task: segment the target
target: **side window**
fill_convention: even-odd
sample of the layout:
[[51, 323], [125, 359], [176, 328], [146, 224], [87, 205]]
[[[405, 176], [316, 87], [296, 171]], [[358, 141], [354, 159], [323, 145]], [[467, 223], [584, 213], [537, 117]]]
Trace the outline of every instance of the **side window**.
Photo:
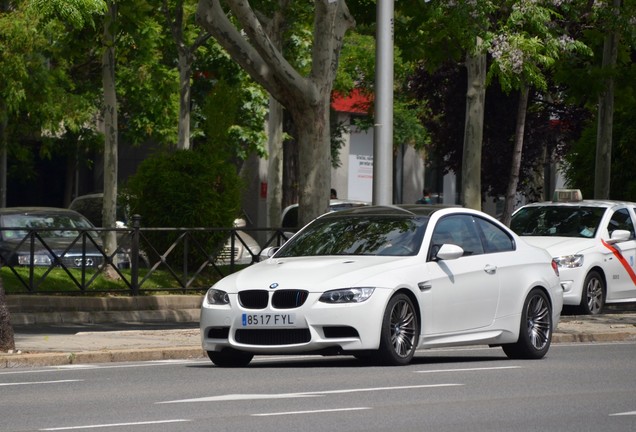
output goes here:
[[498, 226], [482, 218], [476, 217], [475, 219], [477, 224], [481, 230], [483, 235], [484, 245], [486, 253], [494, 253], [498, 252], [511, 251], [515, 249], [514, 240], [502, 229]]
[[483, 254], [484, 252], [479, 235], [471, 215], [452, 215], [443, 218], [437, 223], [433, 232], [429, 254], [429, 259], [432, 259], [443, 244], [454, 244], [461, 247], [464, 251], [464, 256]]
[[630, 232], [630, 239], [634, 239], [635, 237], [634, 225], [630, 215], [627, 209], [623, 208], [616, 211], [612, 216], [607, 228], [610, 235], [615, 230], [626, 230]]

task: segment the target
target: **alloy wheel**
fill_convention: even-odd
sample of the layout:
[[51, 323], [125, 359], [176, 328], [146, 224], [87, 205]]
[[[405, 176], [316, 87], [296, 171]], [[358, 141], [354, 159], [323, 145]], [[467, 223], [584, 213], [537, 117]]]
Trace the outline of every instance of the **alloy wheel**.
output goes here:
[[410, 355], [416, 343], [415, 339], [416, 331], [416, 316], [411, 304], [403, 300], [396, 303], [391, 313], [390, 327], [391, 329], [391, 343], [396, 354], [401, 357], [406, 357]]
[[594, 278], [590, 278], [586, 286], [586, 298], [589, 312], [592, 314], [598, 314], [602, 308], [603, 298], [603, 289], [600, 280], [595, 277]]
[[550, 342], [551, 326], [550, 307], [543, 296], [535, 295], [528, 304], [527, 317], [527, 326], [528, 334], [531, 343], [536, 350], [541, 350]]

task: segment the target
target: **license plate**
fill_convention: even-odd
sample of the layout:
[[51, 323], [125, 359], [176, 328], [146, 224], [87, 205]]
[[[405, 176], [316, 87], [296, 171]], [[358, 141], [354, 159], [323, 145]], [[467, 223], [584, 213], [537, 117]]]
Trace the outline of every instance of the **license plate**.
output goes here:
[[296, 319], [295, 314], [243, 314], [242, 315], [242, 327], [296, 327]]

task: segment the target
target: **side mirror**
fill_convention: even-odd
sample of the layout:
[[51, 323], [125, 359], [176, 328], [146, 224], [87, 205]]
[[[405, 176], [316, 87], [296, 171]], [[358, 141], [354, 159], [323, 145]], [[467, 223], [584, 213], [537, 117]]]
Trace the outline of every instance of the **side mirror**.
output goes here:
[[459, 246], [452, 244], [443, 244], [440, 248], [436, 255], [436, 258], [442, 260], [453, 260], [463, 256], [464, 250]]
[[263, 249], [260, 254], [260, 257], [264, 259], [267, 259], [271, 257], [276, 253], [279, 248], [280, 247], [268, 247], [264, 249]]
[[612, 244], [629, 240], [631, 235], [630, 231], [624, 230], [614, 230], [610, 235], [610, 240], [606, 243]]

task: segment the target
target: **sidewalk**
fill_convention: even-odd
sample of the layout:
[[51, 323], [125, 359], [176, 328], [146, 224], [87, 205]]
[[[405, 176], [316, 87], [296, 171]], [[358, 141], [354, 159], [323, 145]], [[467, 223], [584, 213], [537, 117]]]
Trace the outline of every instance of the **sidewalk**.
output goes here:
[[[193, 322], [161, 323], [64, 324], [19, 326], [14, 329], [15, 333], [16, 353], [0, 353], [0, 368], [34, 367], [91, 363], [206, 358], [206, 354], [201, 349], [198, 323]], [[631, 309], [611, 310], [601, 316], [580, 316], [564, 315], [553, 337], [553, 343], [636, 341], [636, 312], [632, 305]]]

